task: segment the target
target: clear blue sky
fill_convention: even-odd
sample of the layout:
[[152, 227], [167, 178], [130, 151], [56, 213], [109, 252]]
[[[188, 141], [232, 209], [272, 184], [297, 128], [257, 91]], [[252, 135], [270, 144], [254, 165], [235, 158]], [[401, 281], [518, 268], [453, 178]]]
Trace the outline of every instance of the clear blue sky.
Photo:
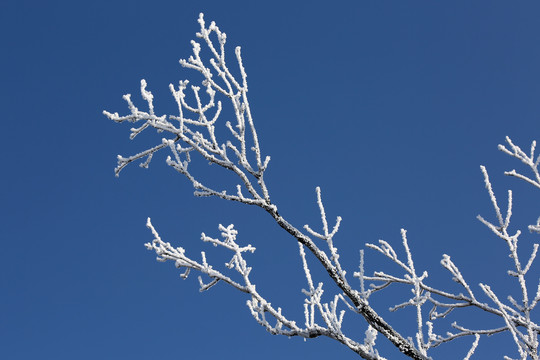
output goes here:
[[[148, 215], [166, 240], [183, 246], [194, 256], [205, 247], [199, 240], [201, 231], [216, 237], [218, 224], [235, 223], [241, 241], [258, 247], [250, 258], [259, 292], [303, 323], [301, 289], [306, 287], [294, 241], [257, 208], [193, 197], [191, 185], [164, 164], [165, 153], [156, 157], [148, 171], [131, 165], [116, 179], [113, 173], [117, 154], [129, 155], [152, 145], [152, 136], [129, 142], [129, 125], [116, 125], [101, 114], [102, 110], [127, 112], [121, 96], [130, 92], [143, 108], [138, 93], [140, 78], [145, 78], [156, 98], [157, 112], [173, 112], [174, 106], [167, 84], [187, 78], [195, 82], [197, 74], [178, 66], [178, 59], [189, 57], [200, 11], [228, 34], [228, 49], [241, 44], [250, 86], [250, 99], [264, 154], [273, 157], [266, 177], [272, 198], [284, 216], [297, 227], [319, 225], [314, 188], [321, 185], [329, 218], [344, 217], [336, 242], [351, 275], [358, 267], [358, 249], [381, 238], [400, 246], [400, 228], [407, 228], [418, 269], [428, 269], [433, 283], [452, 286], [439, 264], [443, 252], [452, 256], [476, 290], [479, 281], [492, 285], [503, 298], [518, 288], [504, 277], [510, 263], [503, 244], [474, 218], [478, 214], [494, 219], [478, 165], [486, 164], [498, 196], [504, 200], [507, 187], [515, 190], [515, 229], [534, 222], [539, 213], [539, 193], [501, 174], [520, 165], [496, 150], [507, 134], [526, 148], [534, 138], [539, 140], [540, 94], [540, 4], [535, 1], [454, 1], [445, 3], [429, 1], [152, 1], [1, 1], [0, 6], [1, 75], [0, 100], [2, 111], [0, 200], [2, 204], [0, 268], [0, 359], [244, 359], [355, 358], [355, 354], [328, 339], [303, 340], [273, 337], [253, 321], [245, 304], [247, 297], [220, 284], [207, 293], [199, 293], [196, 275], [182, 282], [172, 264], [158, 264], [142, 244], [152, 239], [144, 224]], [[399, 329], [412, 329], [414, 314], [408, 310], [389, 315], [386, 306], [404, 301], [409, 293], [404, 290], [373, 298], [374, 307]], [[504, 335], [481, 341], [477, 358], [503, 357], [495, 348], [509, 337]], [[382, 257], [368, 251], [367, 270], [394, 269]], [[448, 352], [435, 352], [439, 359], [462, 358], [470, 338]], [[349, 313], [348, 322], [362, 340], [365, 325]], [[528, 251], [535, 237], [526, 232], [520, 244]], [[219, 170], [212, 167], [202, 173], [219, 183]], [[393, 360], [401, 357], [383, 344], [380, 352]], [[221, 251], [208, 252], [217, 264], [227, 260]], [[532, 284], [538, 276], [538, 265], [531, 270]], [[328, 281], [323, 274], [314, 281]]]

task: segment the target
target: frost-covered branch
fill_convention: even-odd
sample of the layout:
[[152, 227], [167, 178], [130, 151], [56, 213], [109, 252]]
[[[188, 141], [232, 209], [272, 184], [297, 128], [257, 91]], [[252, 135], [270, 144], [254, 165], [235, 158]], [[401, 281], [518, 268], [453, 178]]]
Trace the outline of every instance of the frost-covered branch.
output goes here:
[[[147, 225], [154, 237], [153, 241], [145, 244], [147, 249], [155, 251], [158, 256], [157, 260], [163, 262], [169, 260], [174, 261], [176, 267], [185, 269], [181, 276], [185, 280], [193, 269], [210, 278], [206, 283], [199, 275], [200, 291], [206, 291], [221, 281], [245, 293], [250, 295], [247, 305], [256, 321], [274, 335], [297, 336], [308, 338], [314, 338], [320, 336], [326, 336], [334, 339], [342, 343], [366, 359], [375, 360], [385, 360], [378, 353], [375, 347], [376, 334], [371, 326], [367, 329], [363, 345], [355, 341], [345, 335], [341, 329], [345, 310], [337, 311], [340, 302], [345, 303], [350, 310], [355, 311], [354, 307], [349, 304], [342, 294], [336, 295], [330, 303], [322, 302], [322, 282], [315, 289], [306, 261], [303, 245], [299, 244], [300, 252], [309, 286], [309, 290], [302, 290], [307, 297], [304, 304], [305, 314], [305, 327], [298, 326], [296, 322], [288, 319], [282, 312], [281, 308], [274, 308], [271, 303], [260, 295], [250, 277], [252, 268], [248, 266], [243, 254], [247, 252], [254, 253], [255, 249], [252, 245], [238, 246], [237, 239], [238, 232], [231, 223], [227, 228], [220, 224], [219, 228], [223, 240], [215, 239], [202, 233], [201, 240], [226, 249], [234, 253], [231, 260], [225, 263], [226, 268], [235, 270], [241, 277], [241, 281], [236, 281], [219, 270], [209, 263], [205, 252], [201, 252], [201, 260], [197, 261], [187, 256], [184, 247], [174, 247], [169, 243], [163, 241], [148, 218]], [[325, 324], [320, 325], [316, 320], [316, 315], [320, 316]], [[269, 323], [271, 317], [276, 325]]]
[[232, 225], [225, 227], [220, 224], [219, 229], [224, 240], [222, 241], [211, 238], [202, 233], [201, 238], [203, 241], [212, 243], [216, 246], [221, 246], [235, 253], [229, 262], [225, 264], [229, 269], [234, 268], [246, 280], [244, 285], [233, 280], [208, 264], [205, 252], [201, 252], [201, 263], [188, 257], [185, 250], [181, 247], [174, 247], [169, 243], [163, 241], [153, 226], [149, 217], [146, 225], [151, 231], [154, 237], [153, 241], [145, 244], [147, 249], [155, 251], [158, 256], [157, 260], [163, 262], [169, 260], [173, 260], [177, 268], [184, 268], [185, 272], [181, 275], [183, 279], [187, 278], [191, 270], [196, 270], [207, 276], [212, 280], [205, 284], [199, 275], [200, 290], [205, 291], [209, 289], [220, 281], [223, 281], [241, 291], [246, 293], [250, 293], [249, 275], [251, 268], [247, 266], [242, 254], [245, 252], [254, 252], [255, 248], [250, 245], [243, 247], [239, 247], [236, 242], [236, 238], [237, 232]]
[[[540, 154], [535, 155], [536, 141], [532, 141], [529, 156], [518, 146], [513, 143], [509, 137], [506, 137], [506, 141], [510, 149], [501, 144], [498, 145], [499, 150], [519, 160], [528, 166], [534, 175], [532, 178], [516, 172], [516, 170], [506, 171], [505, 175], [517, 177], [519, 179], [523, 180], [532, 185], [540, 189], [540, 173], [538, 168], [540, 163]], [[540, 217], [538, 217], [536, 223], [528, 227], [529, 231], [540, 234]]]
[[515, 169], [510, 171], [505, 172], [505, 175], [513, 176], [525, 181], [540, 189], [540, 174], [538, 169], [540, 162], [540, 154], [535, 156], [536, 141], [532, 141], [529, 156], [518, 146], [514, 144], [507, 135], [506, 141], [510, 149], [509, 149], [504, 145], [501, 144], [497, 146], [499, 150], [519, 160], [529, 167], [533, 173], [534, 178], [530, 178], [524, 175], [517, 173]]
[[[200, 289], [204, 292], [221, 281], [250, 296], [247, 304], [255, 320], [273, 334], [311, 338], [325, 336], [336, 340], [365, 359], [382, 359], [375, 346], [377, 335], [382, 334], [401, 352], [412, 359], [426, 360], [430, 349], [465, 336], [474, 337], [469, 350], [463, 357], [467, 360], [472, 357], [481, 337], [508, 332], [515, 341], [520, 358], [538, 359], [538, 336], [540, 326], [532, 320], [532, 312], [540, 300], [540, 283], [534, 296], [528, 293], [527, 277], [536, 257], [539, 245], [534, 243], [526, 262], [519, 261], [518, 250], [519, 229], [511, 234], [509, 229], [512, 216], [512, 191], [508, 192], [506, 211], [502, 211], [491, 185], [486, 169], [482, 167], [486, 187], [495, 212], [495, 222], [478, 217], [497, 237], [505, 241], [514, 267], [507, 273], [517, 280], [521, 294], [518, 300], [509, 295], [506, 303], [489, 285], [480, 284], [481, 291], [477, 295], [449, 255], [443, 254], [441, 264], [450, 274], [462, 292], [450, 291], [428, 283], [428, 272], [417, 270], [405, 230], [400, 230], [405, 257], [401, 258], [389, 242], [380, 240], [378, 244], [367, 244], [368, 248], [375, 250], [397, 265], [402, 273], [392, 274], [388, 271], [375, 271], [372, 276], [366, 276], [364, 268], [364, 251], [360, 250], [360, 270], [353, 275], [361, 281], [357, 290], [349, 282], [334, 241], [342, 220], [338, 215], [334, 226], [330, 227], [324, 207], [320, 188], [316, 187], [316, 198], [322, 222], [321, 230], [306, 224], [301, 230], [287, 221], [278, 211], [277, 205], [272, 202], [264, 177], [271, 157], [263, 158], [248, 99], [247, 77], [239, 46], [234, 50], [240, 76], [235, 76], [230, 69], [225, 49], [227, 37], [213, 22], [207, 27], [202, 13], [199, 18], [200, 31], [196, 35], [202, 42], [192, 41], [193, 55], [179, 64], [203, 75], [200, 86], [190, 85], [187, 79], [169, 87], [178, 111], [173, 115], [159, 114], [145, 80], [141, 80], [140, 93], [147, 109], [142, 111], [134, 104], [130, 94], [123, 95], [129, 109], [126, 115], [104, 111], [108, 118], [118, 123], [129, 122], [138, 124], [131, 129], [130, 139], [135, 139], [141, 132], [154, 130], [165, 136], [155, 144], [131, 156], [118, 156], [117, 176], [129, 163], [138, 162], [146, 169], [156, 153], [164, 149], [171, 151], [165, 162], [186, 178], [194, 186], [196, 196], [213, 196], [259, 207], [271, 216], [277, 224], [297, 241], [306, 281], [303, 326], [285, 316], [281, 308], [276, 308], [259, 293], [250, 277], [251, 269], [243, 255], [256, 249], [250, 245], [240, 246], [236, 239], [238, 234], [233, 225], [226, 227], [219, 225], [222, 240], [202, 234], [201, 240], [232, 252], [231, 260], [225, 263], [225, 270], [219, 270], [209, 262], [204, 251], [199, 261], [187, 256], [185, 250], [163, 241], [148, 218], [147, 225], [155, 238], [145, 246], [157, 254], [160, 261], [172, 260], [178, 268], [185, 269], [181, 277], [186, 278], [192, 270], [199, 272]], [[412, 307], [415, 311], [413, 336], [406, 337], [395, 330], [371, 306], [369, 297], [395, 284], [409, 286], [412, 294], [409, 299], [392, 307], [391, 311]], [[453, 331], [441, 336], [434, 331], [440, 320], [463, 307], [481, 310], [501, 320], [497, 327], [485, 328], [452, 323]], [[197, 157], [235, 174], [237, 183], [233, 189], [210, 186], [188, 167]], [[499, 149], [526, 164], [532, 170], [533, 176], [522, 175], [514, 170], [506, 173], [540, 188], [539, 155], [535, 155], [535, 141], [527, 155], [507, 137], [508, 148], [499, 144]], [[314, 282], [308, 263], [310, 252], [339, 290], [327, 301], [323, 299], [324, 282]], [[368, 328], [351, 335], [345, 334], [343, 323], [346, 313], [363, 316]], [[209, 50], [211, 60], [205, 61], [201, 55], [201, 43]], [[219, 121], [229, 108], [233, 111], [233, 121]], [[540, 234], [540, 217], [528, 230]], [[192, 93], [191, 100], [186, 99], [188, 90]], [[227, 274], [232, 270], [236, 271], [235, 276]]]
[[[461, 272], [448, 255], [444, 254], [440, 264], [451, 274], [453, 280], [465, 291], [458, 293], [442, 290], [425, 282], [429, 274], [424, 271], [421, 277], [417, 275], [409, 246], [407, 242], [406, 232], [402, 229], [402, 240], [406, 255], [406, 260], [401, 260], [397, 253], [388, 242], [380, 240], [378, 245], [367, 243], [367, 247], [378, 251], [405, 271], [404, 276], [392, 275], [382, 271], [375, 271], [373, 276], [365, 276], [363, 253], [361, 253], [360, 268], [354, 275], [360, 279], [361, 294], [367, 299], [374, 293], [382, 290], [393, 284], [402, 284], [410, 286], [413, 296], [407, 301], [392, 307], [391, 311], [411, 306], [415, 308], [417, 316], [417, 326], [416, 339], [418, 348], [425, 354], [430, 349], [464, 336], [476, 336], [466, 359], [470, 358], [477, 347], [481, 336], [507, 332], [512, 336], [521, 359], [538, 359], [538, 335], [540, 327], [531, 317], [531, 313], [540, 299], [540, 284], [538, 284], [535, 296], [531, 299], [528, 293], [526, 277], [537, 255], [539, 244], [535, 242], [525, 265], [521, 263], [518, 253], [518, 241], [521, 231], [509, 232], [513, 203], [512, 192], [508, 190], [508, 201], [504, 214], [494, 193], [486, 168], [481, 166], [485, 184], [493, 207], [497, 221], [493, 223], [478, 215], [478, 219], [498, 237], [504, 240], [508, 247], [509, 255], [513, 262], [514, 269], [508, 271], [508, 275], [517, 279], [521, 294], [520, 302], [508, 295], [508, 303], [504, 303], [487, 284], [478, 284], [484, 295], [491, 301], [492, 305], [481, 301], [467, 282]], [[463, 326], [455, 322], [451, 325], [458, 333], [447, 332], [445, 336], [434, 333], [434, 322], [445, 317], [454, 311], [465, 307], [479, 309], [496, 316], [501, 320], [501, 326], [495, 328], [474, 330]], [[507, 142], [512, 146], [513, 154], [501, 145], [500, 149], [530, 165], [536, 177], [538, 161], [532, 162], [534, 155], [534, 141], [531, 150], [531, 154], [528, 158], [508, 137]], [[422, 324], [423, 305], [430, 304], [431, 308], [428, 312], [429, 320]], [[536, 186], [535, 181], [516, 175], [514, 171], [505, 174], [518, 177]], [[365, 281], [373, 281], [368, 290], [365, 289]], [[427, 340], [424, 336], [423, 324], [427, 326]], [[538, 225], [529, 226], [530, 231], [535, 231]]]
[[[305, 233], [294, 226], [278, 213], [278, 207], [270, 201], [270, 195], [263, 176], [271, 158], [262, 156], [247, 95], [248, 91], [247, 78], [239, 46], [234, 50], [241, 79], [236, 78], [230, 70], [226, 58], [225, 46], [227, 37], [213, 22], [207, 27], [202, 13], [199, 18], [200, 30], [196, 35], [210, 52], [211, 58], [207, 64], [201, 56], [201, 43], [192, 40], [193, 55], [186, 60], [180, 60], [181, 66], [198, 71], [204, 77], [200, 86], [190, 86], [195, 101], [190, 102], [185, 98], [189, 80], [180, 81], [178, 86], [170, 85], [170, 90], [178, 108], [178, 115], [158, 115], [154, 106], [152, 93], [148, 91], [146, 80], [141, 80], [141, 95], [147, 106], [147, 111], [140, 110], [133, 102], [130, 94], [124, 95], [129, 111], [127, 115], [103, 111], [108, 118], [119, 123], [126, 122], [139, 123], [138, 127], [131, 129], [131, 139], [135, 139], [139, 134], [150, 129], [168, 135], [157, 144], [129, 157], [118, 156], [118, 165], [115, 170], [117, 177], [123, 168], [133, 162], [142, 161], [140, 166], [147, 168], [155, 154], [162, 149], [168, 148], [172, 154], [167, 157], [167, 164], [186, 177], [194, 187], [196, 196], [214, 196], [260, 207], [273, 217], [277, 224], [298, 241], [303, 252], [303, 246], [316, 257], [341, 292], [335, 295], [333, 300], [327, 303], [321, 302], [322, 286], [306, 289], [308, 318], [313, 318], [315, 311], [322, 318], [324, 326], [308, 321], [304, 330], [282, 316], [280, 309], [275, 309], [255, 291], [246, 274], [239, 271], [244, 279], [244, 284], [234, 281], [208, 264], [203, 252], [202, 263], [186, 257], [183, 248], [175, 248], [161, 240], [149, 222], [155, 238], [149, 246], [158, 254], [159, 259], [173, 259], [178, 266], [191, 270], [196, 270], [210, 277], [208, 284], [201, 281], [201, 289], [205, 290], [221, 281], [253, 296], [248, 305], [256, 320], [271, 332], [291, 336], [315, 337], [322, 335], [338, 340], [366, 359], [382, 359], [374, 348], [377, 331], [392, 342], [401, 352], [414, 359], [426, 359], [426, 357], [379, 316], [361, 295], [348, 284], [346, 273], [339, 261], [339, 255], [333, 240], [341, 221], [339, 216], [333, 230], [329, 231], [319, 189], [317, 189], [317, 199], [323, 223], [323, 232], [317, 232], [306, 226]], [[209, 162], [234, 173], [237, 177], [238, 183], [234, 192], [208, 186], [190, 170], [189, 166], [195, 154]], [[350, 309], [364, 317], [369, 325], [362, 345], [340, 332], [344, 314], [337, 309], [339, 303], [343, 303]], [[229, 135], [229, 139], [220, 139], [216, 130], [224, 106], [219, 97], [226, 98], [234, 113], [234, 122], [225, 121], [224, 125]], [[328, 253], [320, 248], [310, 236], [324, 240], [328, 249]], [[233, 258], [241, 263], [243, 248], [237, 248]], [[266, 319], [268, 313], [277, 321], [275, 326], [270, 326]], [[221, 244], [203, 235], [203, 240]], [[230, 236], [228, 228], [220, 229]]]
[[[207, 29], [202, 13], [199, 18], [200, 30], [196, 35], [211, 49], [210, 69], [200, 56], [201, 46], [198, 42], [192, 40], [193, 54], [188, 60], [179, 60], [182, 66], [199, 71], [203, 76], [202, 85], [208, 98], [205, 103], [202, 98], [199, 86], [190, 86], [196, 101], [191, 105], [186, 99], [186, 90], [190, 81], [180, 81], [177, 88], [171, 83], [169, 87], [178, 108], [178, 115], [156, 115], [151, 92], [147, 90], [147, 82], [141, 79], [141, 95], [149, 110], [144, 112], [134, 105], [130, 94], [123, 95], [131, 114], [121, 116], [117, 113], [103, 112], [108, 118], [120, 123], [125, 121], [143, 124], [131, 130], [131, 140], [146, 129], [151, 129], [170, 134], [170, 138], [164, 138], [160, 144], [128, 157], [118, 156], [118, 165], [115, 170], [117, 177], [123, 168], [133, 161], [144, 160], [140, 166], [147, 168], [156, 152], [168, 147], [173, 155], [167, 158], [167, 164], [185, 176], [193, 184], [196, 196], [216, 196], [224, 199], [259, 205], [269, 205], [269, 195], [263, 176], [269, 162], [269, 157], [262, 158], [258, 139], [247, 96], [247, 76], [242, 62], [240, 46], [236, 48], [235, 52], [242, 80], [236, 80], [227, 67], [225, 60], [225, 51], [226, 35], [212, 22]], [[194, 151], [201, 155], [205, 160], [235, 173], [240, 181], [233, 194], [227, 194], [227, 190], [217, 190], [206, 186], [190, 172], [188, 165], [191, 161], [190, 153]], [[235, 115], [235, 126], [229, 122], [225, 124], [233, 140], [220, 141], [216, 134], [216, 123], [222, 111], [222, 102], [215, 99], [217, 91], [226, 97], [231, 104]], [[254, 143], [249, 152], [246, 144], [250, 141]], [[217, 39], [218, 46], [211, 37], [213, 33]], [[246, 190], [249, 195], [244, 195], [242, 189]]]

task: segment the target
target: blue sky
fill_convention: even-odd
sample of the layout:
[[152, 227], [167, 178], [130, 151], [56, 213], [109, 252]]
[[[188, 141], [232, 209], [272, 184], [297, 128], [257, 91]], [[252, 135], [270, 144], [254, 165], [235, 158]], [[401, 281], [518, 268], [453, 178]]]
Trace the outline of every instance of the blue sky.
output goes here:
[[[355, 354], [328, 339], [302, 340], [271, 336], [251, 319], [244, 295], [220, 284], [201, 295], [195, 275], [182, 282], [172, 264], [158, 264], [142, 244], [152, 239], [144, 223], [149, 215], [165, 240], [183, 246], [194, 256], [206, 247], [199, 240], [201, 231], [217, 237], [217, 225], [235, 223], [241, 241], [258, 247], [250, 258], [259, 291], [302, 323], [302, 288], [306, 287], [295, 242], [258, 209], [213, 199], [194, 198], [190, 183], [164, 164], [165, 153], [155, 157], [148, 171], [131, 165], [116, 179], [113, 172], [117, 154], [130, 155], [152, 145], [152, 136], [129, 141], [129, 125], [118, 125], [103, 117], [102, 110], [127, 113], [122, 94], [131, 93], [140, 106], [139, 80], [146, 78], [160, 114], [175, 111], [167, 84], [183, 79], [198, 80], [198, 74], [180, 67], [177, 59], [189, 57], [200, 11], [228, 34], [228, 49], [241, 44], [250, 88], [249, 94], [263, 153], [272, 157], [266, 177], [271, 196], [283, 216], [298, 227], [319, 225], [314, 188], [321, 185], [329, 218], [343, 217], [342, 228], [335, 241], [352, 276], [358, 265], [358, 251], [365, 243], [385, 239], [400, 248], [400, 228], [406, 228], [419, 269], [427, 269], [433, 283], [452, 286], [439, 264], [443, 252], [452, 256], [472, 285], [485, 281], [504, 297], [518, 288], [504, 276], [510, 265], [504, 245], [474, 218], [479, 214], [494, 219], [478, 165], [487, 165], [496, 192], [502, 200], [508, 187], [514, 190], [516, 230], [537, 220], [539, 193], [516, 180], [503, 177], [502, 172], [521, 165], [496, 150], [506, 135], [525, 148], [539, 136], [540, 92], [539, 3], [532, 1], [454, 1], [450, 2], [414, 1], [251, 2], [247, 1], [3, 1], [0, 5], [1, 77], [0, 98], [3, 114], [1, 191], [2, 210], [0, 275], [0, 357], [7, 359], [216, 359], [242, 359], [355, 358]], [[414, 314], [407, 310], [388, 315], [386, 308], [405, 299], [408, 289], [373, 298], [374, 307], [398, 329], [412, 329]], [[509, 339], [504, 335], [481, 341], [478, 358], [503, 357], [496, 347]], [[439, 359], [463, 358], [470, 339], [440, 351], [432, 353]], [[385, 259], [368, 251], [367, 270], [394, 269]], [[365, 325], [351, 314], [345, 320], [362, 340]], [[201, 175], [219, 184], [219, 169], [202, 167]], [[401, 358], [382, 341], [381, 354], [394, 359]], [[526, 254], [535, 238], [526, 232], [521, 243]], [[227, 260], [223, 252], [208, 250], [216, 263]], [[312, 261], [312, 272], [328, 283]], [[532, 284], [538, 276], [538, 265], [531, 270]]]

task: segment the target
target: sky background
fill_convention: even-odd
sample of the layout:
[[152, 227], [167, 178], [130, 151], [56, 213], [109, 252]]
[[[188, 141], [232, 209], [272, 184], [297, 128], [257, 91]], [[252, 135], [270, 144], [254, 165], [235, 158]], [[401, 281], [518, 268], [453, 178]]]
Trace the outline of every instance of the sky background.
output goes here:
[[[193, 197], [190, 183], [164, 164], [166, 153], [156, 155], [149, 170], [130, 165], [115, 179], [116, 154], [131, 155], [155, 144], [156, 138], [149, 135], [129, 141], [129, 125], [112, 123], [101, 111], [128, 113], [122, 95], [129, 92], [142, 110], [139, 80], [145, 78], [155, 97], [156, 112], [174, 114], [175, 105], [167, 86], [183, 79], [200, 82], [199, 73], [179, 67], [178, 59], [190, 57], [199, 11], [228, 34], [229, 64], [234, 46], [241, 45], [249, 84], [249, 95], [263, 154], [272, 157], [266, 177], [272, 200], [286, 219], [300, 229], [305, 223], [320, 229], [314, 187], [321, 186], [329, 220], [341, 215], [344, 222], [335, 240], [350, 275], [358, 268], [358, 251], [366, 243], [384, 239], [400, 250], [400, 228], [406, 228], [418, 271], [429, 270], [431, 283], [457, 291], [439, 263], [443, 253], [449, 254], [479, 295], [479, 281], [491, 285], [501, 298], [518, 294], [516, 285], [504, 275], [511, 265], [504, 244], [474, 218], [478, 214], [495, 219], [478, 165], [487, 165], [497, 196], [504, 201], [506, 189], [514, 189], [514, 230], [535, 222], [539, 214], [539, 192], [502, 174], [504, 170], [525, 168], [496, 149], [507, 135], [524, 148], [539, 137], [540, 97], [540, 4], [535, 1], [406, 1], [100, 1], [47, 1], [3, 0], [0, 4], [0, 102], [2, 110], [0, 199], [2, 206], [0, 268], [0, 359], [291, 359], [358, 358], [351, 351], [329, 339], [308, 340], [271, 336], [251, 318], [244, 294], [220, 284], [205, 293], [199, 293], [196, 275], [182, 281], [172, 263], [159, 264], [143, 244], [153, 238], [144, 225], [148, 215], [165, 240], [183, 247], [194, 257], [203, 249], [218, 267], [229, 255], [199, 242], [201, 232], [218, 237], [217, 225], [235, 223], [241, 243], [254, 245], [258, 250], [249, 259], [260, 294], [303, 324], [301, 289], [307, 286], [294, 240], [259, 209], [218, 199]], [[408, 289], [395, 288], [372, 298], [373, 307], [404, 335], [413, 337], [415, 324], [412, 308], [389, 314], [387, 307], [407, 300]], [[507, 334], [481, 340], [477, 359], [517, 355]], [[435, 359], [463, 359], [472, 338], [433, 351]], [[455, 318], [472, 327], [503, 326], [498, 320], [466, 311]], [[366, 271], [383, 270], [401, 275], [400, 271], [378, 254], [367, 251]], [[344, 320], [350, 336], [362, 342], [366, 325], [350, 313]], [[218, 168], [200, 166], [200, 178], [219, 184], [222, 174]], [[525, 257], [537, 238], [525, 231], [520, 243]], [[380, 354], [395, 360], [403, 357], [381, 339]], [[329, 295], [334, 290], [311, 258], [314, 280], [326, 282]], [[531, 286], [537, 283], [539, 264], [530, 270]]]

